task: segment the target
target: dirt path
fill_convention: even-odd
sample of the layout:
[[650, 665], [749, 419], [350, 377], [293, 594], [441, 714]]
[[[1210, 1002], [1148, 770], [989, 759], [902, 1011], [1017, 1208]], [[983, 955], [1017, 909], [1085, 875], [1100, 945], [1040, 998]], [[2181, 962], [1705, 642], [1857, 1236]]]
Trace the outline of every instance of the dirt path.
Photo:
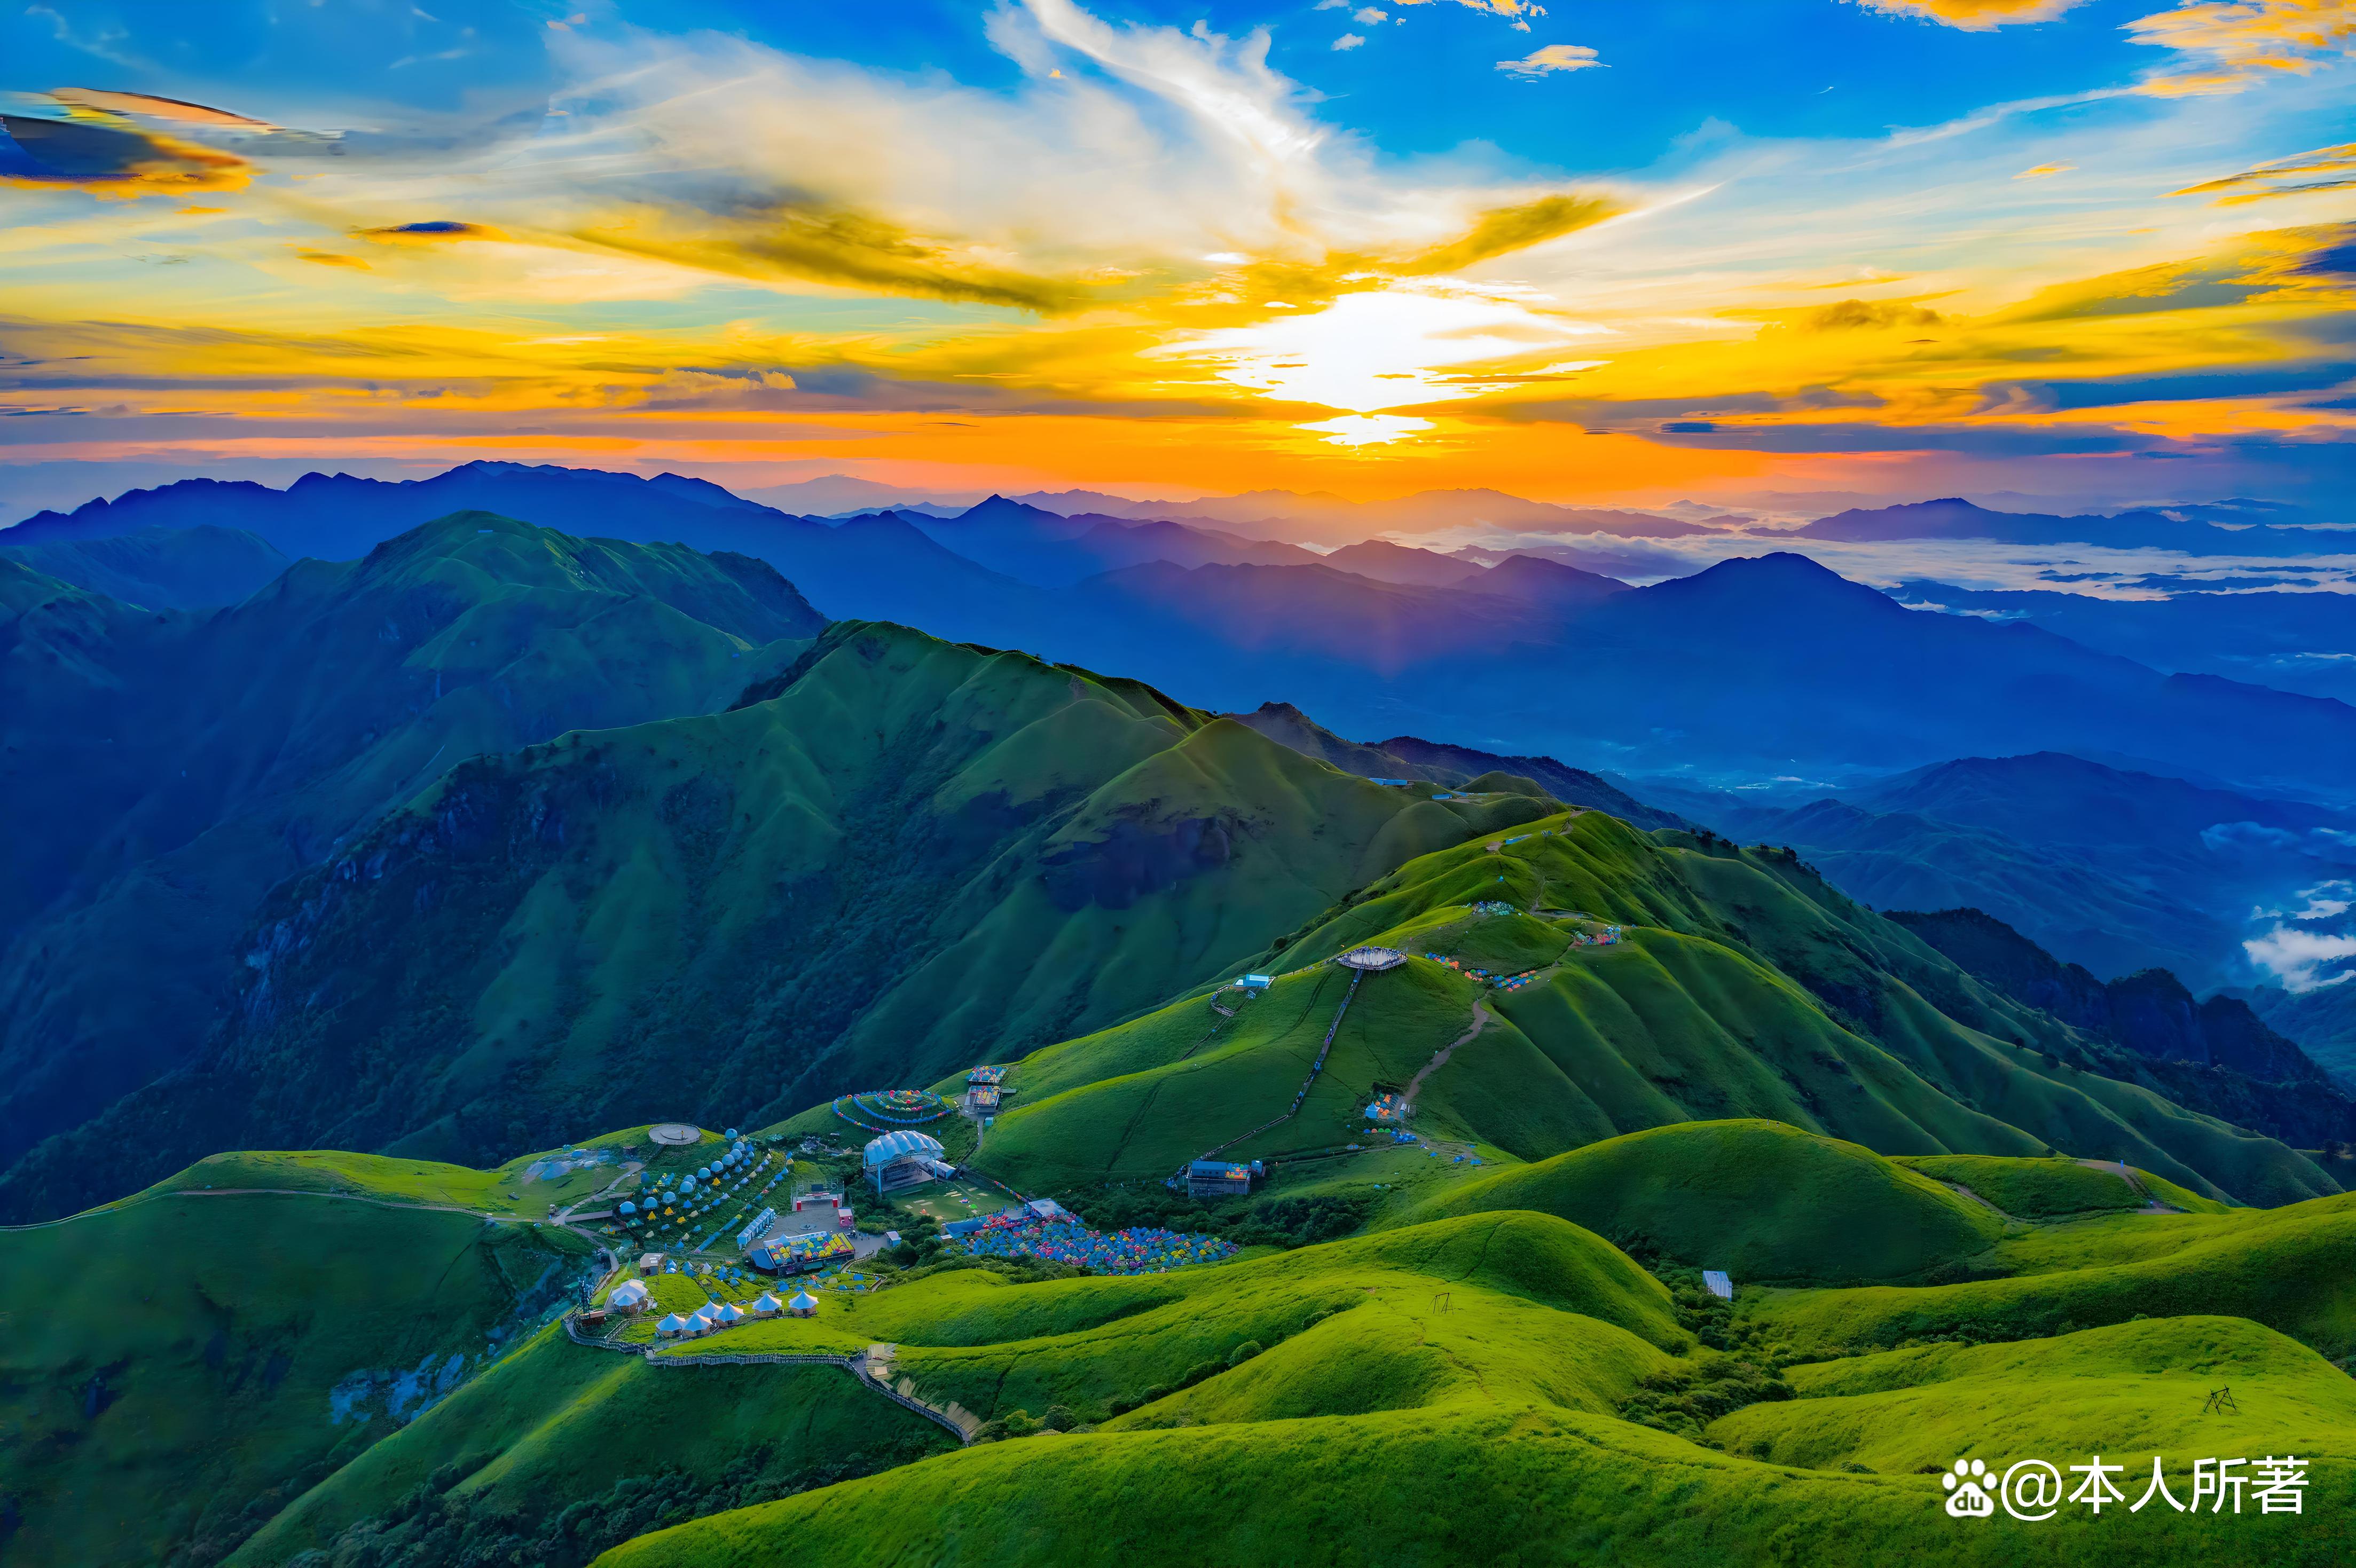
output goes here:
[[177, 1189], [138, 1196], [51, 1221], [0, 1227], [0, 1232], [26, 1232], [59, 1226], [153, 1202], [171, 1200], [238, 1196], [280, 1196], [349, 1201], [386, 1208], [466, 1214], [490, 1223], [530, 1225], [566, 1229], [599, 1248], [611, 1251], [605, 1240], [583, 1226], [559, 1221], [496, 1213], [455, 1204], [397, 1200], [363, 1195], [304, 1189], [204, 1188]]
[[2093, 1158], [2080, 1158], [2075, 1162], [2085, 1168], [2119, 1176], [2135, 1191], [2143, 1195], [2147, 1201], [2143, 1209], [2132, 1211], [2150, 1214], [2172, 1214], [2185, 1211], [2161, 1200], [2147, 1185], [2136, 1171], [2119, 1159], [2107, 1161]]
[[1417, 1095], [1429, 1076], [1450, 1060], [1456, 1050], [1471, 1041], [1493, 1020], [1485, 998], [1476, 998], [1472, 1010], [1472, 1022], [1463, 1033], [1439, 1051], [1430, 1061], [1415, 1074], [1403, 1093], [1402, 1099], [1408, 1112], [1412, 1112]]

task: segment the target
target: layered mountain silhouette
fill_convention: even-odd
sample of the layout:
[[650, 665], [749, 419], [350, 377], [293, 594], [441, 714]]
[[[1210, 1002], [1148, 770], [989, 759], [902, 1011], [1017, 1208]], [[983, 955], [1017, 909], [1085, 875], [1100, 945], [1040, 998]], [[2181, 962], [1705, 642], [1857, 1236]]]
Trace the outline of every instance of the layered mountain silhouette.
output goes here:
[[1868, 509], [1853, 509], [1809, 523], [1796, 531], [1799, 538], [1849, 541], [1954, 539], [1987, 539], [2025, 545], [2094, 543], [2119, 549], [2161, 549], [2196, 555], [2264, 556], [2312, 554], [2334, 549], [2333, 535], [2305, 526], [2305, 516], [2288, 508], [2250, 502], [2158, 511], [2137, 510], [2105, 516], [2065, 516], [1994, 511], [1956, 496]]
[[2356, 699], [2356, 606], [2345, 593], [2296, 591], [2320, 586], [2320, 580], [2288, 566], [2270, 575], [2247, 575], [2236, 581], [2168, 579], [2107, 574], [2118, 587], [2147, 590], [2134, 598], [2053, 591], [1976, 590], [1927, 581], [1909, 581], [1892, 591], [1901, 601], [2034, 624], [2094, 648], [2127, 656], [2163, 671], [2214, 674], [2308, 695]]
[[2356, 708], [2197, 672], [2167, 672], [2022, 624], [1907, 609], [1796, 554], [1767, 554], [1627, 592], [1508, 560], [1489, 564], [1376, 541], [1323, 557], [1185, 521], [1063, 515], [1001, 497], [954, 518], [874, 512], [839, 524], [784, 515], [700, 481], [478, 463], [405, 485], [315, 475], [284, 490], [196, 481], [36, 517], [8, 532], [19, 546], [115, 536], [155, 526], [240, 527], [289, 555], [359, 556], [380, 539], [460, 507], [484, 507], [565, 531], [751, 553], [776, 567], [829, 616], [894, 619], [954, 637], [1135, 674], [1194, 705], [1237, 711], [1274, 699], [1299, 702], [1345, 733], [1439, 733], [1488, 751], [1562, 755], [1590, 765], [1763, 773], [1908, 769], [1963, 754], [2059, 751], [2145, 758], [2161, 769], [2215, 771], [2238, 784], [2339, 791], [2356, 762]]
[[2104, 983], [2081, 966], [2062, 963], [1999, 920], [1968, 907], [1934, 912], [1891, 912], [1890, 918], [1986, 983], [2087, 1033], [2118, 1043], [2160, 1067], [2159, 1083], [2171, 1099], [2308, 1147], [2356, 1139], [2356, 1099], [2292, 1040], [2266, 1026], [2243, 999], [2220, 995], [2201, 1002], [2166, 968], [2147, 969]]
[[242, 529], [202, 523], [189, 528], [149, 527], [128, 534], [58, 539], [48, 543], [16, 544], [12, 532], [0, 530], [0, 558], [48, 577], [123, 603], [155, 609], [203, 609], [236, 603], [277, 577], [289, 563], [288, 556], [258, 536]]
[[2347, 814], [2307, 803], [2223, 789], [2059, 752], [1958, 759], [1840, 791], [1837, 795], [1788, 806], [1731, 794], [1658, 790], [1660, 802], [1744, 838], [1792, 845], [1848, 893], [1879, 908], [1942, 909], [1965, 905], [1987, 911], [2066, 960], [2114, 977], [2159, 964], [2205, 988], [2248, 977], [2241, 944], [2252, 908], [2275, 905], [2302, 888], [2356, 872]]

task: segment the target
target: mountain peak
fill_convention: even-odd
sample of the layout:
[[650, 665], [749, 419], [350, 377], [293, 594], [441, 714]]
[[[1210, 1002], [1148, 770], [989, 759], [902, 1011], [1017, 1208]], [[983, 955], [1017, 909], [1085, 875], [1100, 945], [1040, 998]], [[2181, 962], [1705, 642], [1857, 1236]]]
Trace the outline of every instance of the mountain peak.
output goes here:
[[958, 523], [976, 523], [1049, 520], [1062, 523], [1065, 516], [994, 493], [949, 520]]

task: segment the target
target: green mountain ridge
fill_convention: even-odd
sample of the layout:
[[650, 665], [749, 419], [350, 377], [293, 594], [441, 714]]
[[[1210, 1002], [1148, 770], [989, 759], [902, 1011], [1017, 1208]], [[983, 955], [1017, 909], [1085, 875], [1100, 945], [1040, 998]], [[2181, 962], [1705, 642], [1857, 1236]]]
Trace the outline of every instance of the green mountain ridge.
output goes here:
[[659, 1113], [751, 1120], [752, 1109], [909, 1080], [1107, 1022], [1219, 974], [1355, 886], [1435, 846], [1534, 816], [1552, 804], [1511, 795], [1446, 804], [1351, 777], [1140, 687], [880, 625], [837, 624], [781, 676], [720, 714], [568, 735], [518, 753], [462, 763], [325, 867], [273, 893], [247, 944], [247, 977], [230, 1023], [195, 1066], [126, 1098], [97, 1122], [33, 1152], [0, 1185], [0, 1202], [19, 1215], [59, 1211], [112, 1195], [80, 1151], [129, 1147], [141, 1182], [224, 1144], [302, 1140], [484, 1159], [589, 1125]]
[[[2126, 1160], [2207, 1196], [2272, 1204], [2338, 1190], [2334, 1179], [2293, 1149], [2170, 1103], [2135, 1052], [2094, 1045], [2053, 1019], [1987, 987], [1901, 929], [1845, 899], [1792, 858], [1680, 833], [1642, 834], [1598, 812], [1537, 822], [1491, 849], [1477, 840], [1410, 861], [1252, 962], [1291, 970], [1226, 1022], [1200, 997], [1028, 1055], [1009, 1074], [1019, 1098], [991, 1130], [973, 1163], [1024, 1189], [1155, 1179], [1212, 1148], [1248, 1160], [1355, 1142], [1374, 1094], [1416, 1088], [1416, 1127], [1497, 1154], [1535, 1160], [1620, 1134], [1695, 1120], [1767, 1117], [1893, 1154], [2073, 1155]], [[1359, 981], [1317, 963], [1365, 942], [1408, 953], [1403, 966]], [[1494, 990], [1425, 954], [1529, 981]], [[1287, 1113], [1331, 1030], [1330, 1057], [1294, 1114]], [[1625, 937], [1604, 946], [1574, 940], [1619, 923]]]
[[[1847, 897], [1792, 852], [1622, 818], [1574, 772], [1447, 748], [1379, 752], [1393, 785], [1359, 776], [1368, 754], [1286, 711], [1277, 738], [1130, 680], [868, 621], [826, 625], [767, 568], [464, 515], [399, 538], [360, 563], [304, 562], [228, 612], [140, 610], [0, 560], [0, 666], [12, 802], [66, 814], [10, 949], [70, 966], [0, 996], [99, 997], [163, 905], [123, 873], [219, 878], [180, 964], [160, 966], [219, 1026], [91, 1118], [37, 1142], [1, 1179], [0, 1276], [0, 1553], [30, 1563], [159, 1562], [170, 1568], [695, 1568], [758, 1563], [1796, 1562], [2336, 1564], [2356, 1465], [2356, 1203], [2333, 1160], [2190, 1106], [2183, 1062], [2158, 1061]], [[727, 1276], [738, 1220], [852, 1171], [868, 1130], [834, 1096], [923, 1083], [953, 1093], [980, 1061], [1012, 1064], [996, 1118], [931, 1121], [961, 1171], [905, 1201], [857, 1198], [862, 1224], [903, 1238], [816, 1287], [814, 1309], [658, 1345], [649, 1320], [548, 1321], [639, 1274], [663, 1313], [767, 1287]], [[1961, 1460], [2165, 1455], [2181, 1496], [2190, 1453], [2292, 1454], [2312, 1467], [2304, 1513], [2076, 1512], [2035, 1528], [1948, 1518], [1939, 1473]], [[957, 1254], [926, 1206], [985, 1210], [1001, 1190], [1056, 1197], [1093, 1224], [1214, 1229], [1248, 1244], [1226, 1261], [1130, 1275]], [[762, 1162], [648, 1237], [604, 1210], [721, 1153], [721, 1135], [657, 1147], [653, 1118], [749, 1126]], [[1264, 1168], [1250, 1194], [1194, 1200], [1166, 1180], [1212, 1150]], [[30, 764], [80, 741], [85, 799]], [[279, 859], [205, 859], [268, 831]], [[1369, 944], [1401, 955], [1378, 969], [1336, 962]]]
[[822, 623], [789, 584], [761, 562], [682, 549], [587, 540], [484, 515], [465, 513], [413, 531], [350, 563], [300, 562], [239, 606], [208, 614], [145, 612], [0, 564], [0, 729], [5, 729], [0, 801], [14, 820], [35, 821], [0, 912], [0, 1160], [87, 1118], [123, 1093], [188, 1061], [223, 1014], [240, 933], [272, 885], [331, 854], [345, 838], [462, 760], [563, 733], [715, 709], [795, 654]]
[[276, 578], [290, 564], [287, 557], [256, 534], [209, 523], [185, 528], [151, 528], [123, 535], [16, 545], [0, 530], [0, 557], [83, 590], [152, 610], [198, 610], [235, 604]]

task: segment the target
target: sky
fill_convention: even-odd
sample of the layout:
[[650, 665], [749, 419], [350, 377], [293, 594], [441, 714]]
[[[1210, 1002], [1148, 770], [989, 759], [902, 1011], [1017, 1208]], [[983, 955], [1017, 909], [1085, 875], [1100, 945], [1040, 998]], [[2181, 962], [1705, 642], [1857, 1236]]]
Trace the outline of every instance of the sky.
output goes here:
[[1284, 487], [1366, 499], [1453, 486], [1612, 506], [2015, 494], [2091, 509], [2254, 495], [2344, 511], [2356, 489], [2356, 0], [1390, 0], [1245, 5], [1015, 0], [853, 6], [805, 0], [36, 0], [0, 11], [0, 517], [193, 474], [285, 480], [313, 467], [402, 477], [482, 457], [697, 474], [744, 489], [837, 474], [945, 493], [1082, 487], [1157, 498]]

